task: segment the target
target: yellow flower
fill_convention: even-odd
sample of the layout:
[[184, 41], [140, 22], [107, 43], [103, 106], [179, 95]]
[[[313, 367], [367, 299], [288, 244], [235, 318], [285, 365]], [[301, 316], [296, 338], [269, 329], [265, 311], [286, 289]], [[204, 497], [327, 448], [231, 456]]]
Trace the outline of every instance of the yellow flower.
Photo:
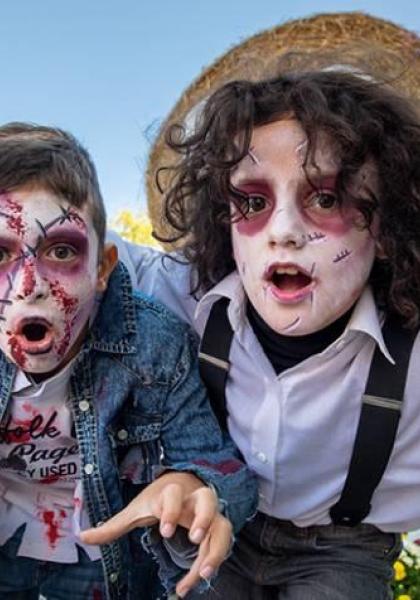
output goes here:
[[410, 596], [406, 594], [402, 594], [404, 595], [399, 595], [397, 598], [397, 600], [412, 600], [411, 596]]
[[[406, 576], [406, 569], [404, 564], [399, 560], [398, 560], [394, 562], [394, 577], [396, 581], [400, 581], [404, 579]], [[404, 598], [404, 596], [399, 596], [399, 599], [406, 600], [410, 600], [409, 597]]]

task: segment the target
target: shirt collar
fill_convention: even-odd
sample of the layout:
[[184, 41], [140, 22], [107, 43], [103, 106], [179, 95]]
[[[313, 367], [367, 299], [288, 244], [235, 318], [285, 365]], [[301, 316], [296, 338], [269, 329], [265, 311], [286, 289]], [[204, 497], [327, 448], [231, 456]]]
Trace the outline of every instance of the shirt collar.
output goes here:
[[[238, 272], [234, 271], [226, 277], [204, 295], [198, 303], [195, 313], [194, 320], [200, 325], [207, 316], [211, 306], [218, 298], [223, 297], [229, 298], [228, 318], [234, 331], [239, 334], [246, 322], [245, 299], [245, 293]], [[360, 331], [372, 337], [386, 358], [393, 364], [396, 364], [386, 347], [382, 333], [383, 315], [378, 313], [371, 288], [366, 286], [353, 311], [342, 337], [351, 331]], [[205, 328], [198, 326], [199, 330]]]
[[23, 371], [19, 369], [17, 370], [15, 379], [13, 384], [12, 393], [15, 395], [20, 395], [24, 396], [29, 395], [33, 397], [38, 396], [46, 392], [46, 390], [58, 386], [60, 386], [69, 379], [73, 364], [77, 357], [74, 357], [67, 365], [51, 377], [38, 383], [34, 381]]
[[230, 301], [228, 309], [228, 314], [229, 320], [234, 331], [237, 332], [243, 327], [246, 320], [245, 293], [240, 278], [236, 270], [228, 275], [204, 295], [199, 301], [196, 308], [194, 316], [194, 320], [200, 333], [200, 329], [204, 329], [203, 320], [205, 321], [212, 305], [217, 300], [222, 297], [227, 297]]
[[344, 333], [343, 336], [349, 331], [360, 331], [365, 333], [375, 340], [381, 351], [392, 364], [396, 364], [393, 358], [390, 354], [385, 344], [382, 332], [382, 327], [384, 320], [384, 315], [378, 312], [371, 288], [368, 285], [363, 292], [357, 303]]

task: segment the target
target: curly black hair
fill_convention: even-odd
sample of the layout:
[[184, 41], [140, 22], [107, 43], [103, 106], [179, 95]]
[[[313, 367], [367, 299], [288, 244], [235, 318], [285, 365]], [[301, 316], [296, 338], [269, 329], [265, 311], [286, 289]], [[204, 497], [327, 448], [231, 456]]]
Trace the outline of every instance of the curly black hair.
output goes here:
[[[363, 216], [363, 226], [370, 227], [374, 211], [379, 215], [378, 244], [381, 248], [381, 258], [376, 259], [370, 278], [377, 300], [387, 311], [399, 314], [409, 328], [417, 326], [420, 320], [420, 117], [414, 104], [386, 85], [359, 74], [337, 70], [323, 70], [311, 72], [293, 72], [259, 82], [237, 81], [226, 84], [208, 98], [192, 131], [188, 132], [183, 125], [173, 125], [167, 130], [166, 143], [181, 157], [176, 165], [164, 168], [172, 173], [170, 186], [164, 194], [164, 216], [175, 233], [169, 241], [181, 242], [183, 255], [193, 265], [194, 279], [193, 293], [206, 291], [235, 268], [230, 237], [231, 202], [243, 207], [241, 195], [230, 183], [231, 170], [248, 154], [253, 128], [286, 118], [296, 118], [309, 140], [304, 166], [308, 179], [312, 181], [317, 143], [321, 136], [330, 140], [340, 161], [337, 183], [337, 195], [350, 199]], [[350, 190], [352, 178], [368, 160], [375, 166], [378, 179], [378, 191], [365, 198], [353, 197]]]

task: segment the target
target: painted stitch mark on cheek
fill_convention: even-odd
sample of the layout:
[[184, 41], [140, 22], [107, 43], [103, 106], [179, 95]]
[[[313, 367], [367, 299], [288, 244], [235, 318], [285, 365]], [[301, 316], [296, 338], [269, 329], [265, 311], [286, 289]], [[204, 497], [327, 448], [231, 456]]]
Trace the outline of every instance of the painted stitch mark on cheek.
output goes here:
[[72, 330], [75, 322], [75, 316], [70, 323], [67, 319], [65, 323], [65, 328], [64, 335], [60, 343], [57, 348], [57, 353], [60, 357], [64, 356], [69, 346], [71, 337]]
[[338, 263], [352, 255], [352, 251], [348, 250], [349, 249], [345, 249], [341, 251], [335, 256], [335, 257], [332, 262], [334, 263]]
[[326, 235], [321, 232], [317, 231], [315, 231], [305, 235], [305, 237], [306, 241], [310, 243], [313, 242], [326, 241], [327, 237]]

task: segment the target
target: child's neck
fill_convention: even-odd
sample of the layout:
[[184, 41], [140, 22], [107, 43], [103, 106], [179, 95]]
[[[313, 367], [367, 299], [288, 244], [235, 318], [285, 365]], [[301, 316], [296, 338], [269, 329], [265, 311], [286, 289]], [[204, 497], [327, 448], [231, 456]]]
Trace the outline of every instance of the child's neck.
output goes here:
[[267, 357], [270, 361], [277, 375], [287, 369], [292, 367], [313, 355], [321, 352], [339, 337], [343, 332], [348, 322], [352, 312], [353, 307], [334, 322], [323, 329], [307, 335], [299, 336], [286, 336], [278, 333], [271, 329], [255, 310], [249, 301], [247, 307], [247, 315], [251, 326]]

